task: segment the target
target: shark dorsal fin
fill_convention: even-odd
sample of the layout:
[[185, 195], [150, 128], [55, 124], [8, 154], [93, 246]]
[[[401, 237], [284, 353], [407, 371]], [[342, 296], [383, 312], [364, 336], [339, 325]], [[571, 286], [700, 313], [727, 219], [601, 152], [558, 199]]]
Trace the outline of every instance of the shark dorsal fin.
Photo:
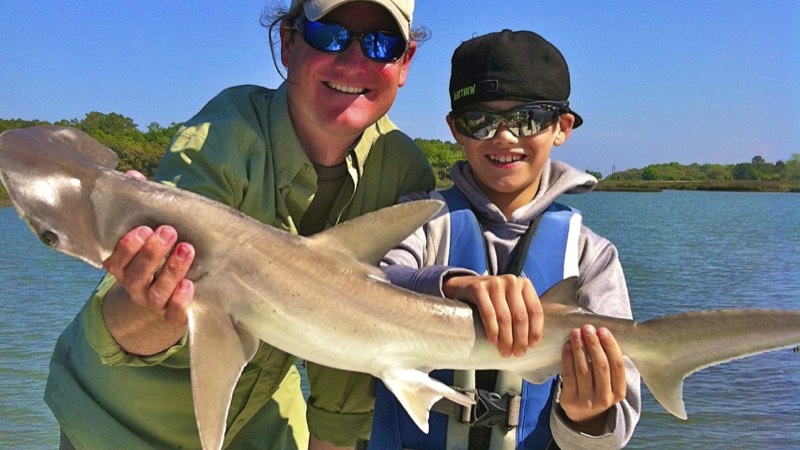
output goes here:
[[578, 304], [577, 299], [578, 277], [572, 276], [561, 281], [554, 285], [543, 294], [540, 298], [541, 304], [556, 304], [578, 309], [582, 307]]
[[349, 220], [310, 237], [310, 241], [314, 244], [324, 245], [340, 249], [350, 254], [360, 261], [374, 266], [378, 265], [385, 254], [429, 220], [442, 207], [443, 203], [436, 200], [421, 200], [399, 204], [381, 209]]

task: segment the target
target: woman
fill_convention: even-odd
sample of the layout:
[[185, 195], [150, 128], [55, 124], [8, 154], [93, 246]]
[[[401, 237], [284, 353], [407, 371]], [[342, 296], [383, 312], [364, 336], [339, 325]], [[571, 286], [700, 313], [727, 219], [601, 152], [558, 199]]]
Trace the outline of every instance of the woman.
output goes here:
[[[286, 82], [276, 89], [242, 85], [223, 91], [182, 127], [174, 137], [159, 168], [157, 178], [227, 204], [263, 222], [293, 233], [310, 234], [336, 223], [394, 203], [403, 194], [433, 188], [435, 179], [423, 154], [410, 138], [399, 131], [385, 115], [404, 82], [417, 45], [410, 30], [414, 0], [328, 1], [294, 0], [289, 10], [269, 25], [280, 24], [280, 60], [287, 70]], [[84, 308], [59, 339], [53, 357], [45, 397], [62, 429], [62, 445], [95, 448], [200, 447], [192, 406], [188, 363], [187, 312], [195, 291], [192, 281], [185, 278], [196, 251], [167, 224], [153, 230], [142, 225], [124, 236], [104, 265], [108, 272]], [[369, 435], [372, 401], [368, 394], [369, 376], [309, 365], [310, 394], [307, 425], [294, 357], [263, 343], [243, 372], [235, 389], [228, 417], [225, 447], [306, 448], [310, 430], [312, 447], [350, 446]]]

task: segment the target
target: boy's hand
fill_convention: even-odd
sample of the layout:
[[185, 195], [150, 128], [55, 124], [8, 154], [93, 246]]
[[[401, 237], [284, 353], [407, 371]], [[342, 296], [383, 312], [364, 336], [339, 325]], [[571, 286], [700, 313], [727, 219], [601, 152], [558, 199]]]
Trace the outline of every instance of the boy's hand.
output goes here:
[[524, 355], [528, 347], [533, 347], [539, 343], [543, 333], [543, 313], [540, 301], [530, 281], [513, 275], [502, 275], [498, 276], [456, 276], [448, 278], [444, 281], [442, 289], [446, 297], [468, 302], [478, 307], [487, 338], [491, 342], [497, 347], [503, 357], [518, 356]]
[[561, 368], [562, 389], [559, 401], [568, 418], [577, 426], [578, 430], [593, 435], [603, 434], [607, 410], [625, 398], [627, 389], [626, 370], [622, 352], [615, 339], [607, 328], [596, 329], [591, 325], [585, 325], [580, 329], [571, 330], [568, 342], [563, 347]]

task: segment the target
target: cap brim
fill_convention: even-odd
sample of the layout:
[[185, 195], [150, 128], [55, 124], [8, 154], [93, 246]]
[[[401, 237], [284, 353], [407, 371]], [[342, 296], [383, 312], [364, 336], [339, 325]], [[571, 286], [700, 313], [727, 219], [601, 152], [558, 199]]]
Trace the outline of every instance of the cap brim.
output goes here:
[[574, 116], [575, 120], [573, 125], [572, 127], [573, 129], [577, 128], [583, 124], [583, 120], [582, 117], [572, 110], [570, 108], [569, 113]]
[[392, 1], [388, 0], [309, 0], [303, 3], [305, 15], [309, 20], [316, 21], [320, 19], [336, 8], [344, 4], [356, 1], [368, 1], [379, 5], [385, 8], [392, 15], [405, 39], [408, 43], [410, 36], [410, 29], [411, 17], [407, 17]]

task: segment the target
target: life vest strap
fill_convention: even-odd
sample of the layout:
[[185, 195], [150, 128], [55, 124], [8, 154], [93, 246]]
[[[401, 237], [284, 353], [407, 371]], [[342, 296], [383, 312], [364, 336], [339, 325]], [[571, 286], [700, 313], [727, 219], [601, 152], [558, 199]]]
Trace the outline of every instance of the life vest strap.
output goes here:
[[431, 410], [453, 417], [463, 423], [467, 423], [470, 427], [481, 428], [489, 428], [498, 426], [508, 431], [518, 426], [520, 413], [521, 397], [513, 392], [508, 392], [503, 395], [483, 389], [462, 389], [458, 387], [450, 386], [454, 389], [471, 397], [476, 401], [476, 405], [464, 406], [445, 398], [440, 399], [432, 406]]

